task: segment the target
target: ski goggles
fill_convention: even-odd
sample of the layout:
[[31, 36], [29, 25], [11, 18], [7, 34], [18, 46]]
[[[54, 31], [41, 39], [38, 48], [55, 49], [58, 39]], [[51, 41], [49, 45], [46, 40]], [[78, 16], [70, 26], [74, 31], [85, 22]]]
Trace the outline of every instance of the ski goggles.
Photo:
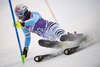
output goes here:
[[24, 15], [24, 11], [16, 11], [15, 13], [18, 18], [19, 18], [19, 17]]

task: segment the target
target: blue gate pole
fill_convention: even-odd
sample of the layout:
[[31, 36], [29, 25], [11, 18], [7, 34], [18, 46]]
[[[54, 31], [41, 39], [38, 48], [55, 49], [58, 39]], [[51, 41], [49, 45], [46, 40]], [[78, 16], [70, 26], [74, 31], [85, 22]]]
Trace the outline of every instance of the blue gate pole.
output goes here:
[[16, 34], [19, 47], [20, 51], [21, 59], [22, 59], [22, 63], [25, 64], [25, 59], [23, 54], [22, 53], [22, 49], [19, 37], [18, 32], [16, 25], [16, 23], [13, 10], [11, 0], [9, 0], [10, 9], [11, 11], [12, 17], [14, 24]]

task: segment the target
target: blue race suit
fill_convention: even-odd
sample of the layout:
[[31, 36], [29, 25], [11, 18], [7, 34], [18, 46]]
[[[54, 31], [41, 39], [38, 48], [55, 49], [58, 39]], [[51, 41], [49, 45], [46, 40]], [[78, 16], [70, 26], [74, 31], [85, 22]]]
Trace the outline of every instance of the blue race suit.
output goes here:
[[22, 29], [24, 33], [26, 38], [25, 41], [25, 47], [29, 47], [30, 41], [31, 39], [30, 32], [35, 33], [40, 36], [48, 39], [49, 38], [52, 40], [56, 40], [58, 37], [60, 39], [61, 36], [65, 34], [65, 32], [59, 25], [59, 24], [51, 22], [52, 21], [48, 22], [48, 21], [43, 19], [40, 14], [36, 12], [32, 12], [30, 16], [30, 19], [23, 22], [25, 22], [25, 27], [23, 28]]
[[36, 12], [32, 12], [30, 16], [30, 19], [23, 22], [25, 22], [25, 27], [23, 28], [22, 29], [25, 35], [25, 47], [29, 47], [30, 42], [31, 38], [30, 33], [31, 32], [35, 33], [40, 36], [44, 36], [43, 35], [45, 31], [46, 24], [49, 22], [45, 20], [40, 16], [40, 14]]

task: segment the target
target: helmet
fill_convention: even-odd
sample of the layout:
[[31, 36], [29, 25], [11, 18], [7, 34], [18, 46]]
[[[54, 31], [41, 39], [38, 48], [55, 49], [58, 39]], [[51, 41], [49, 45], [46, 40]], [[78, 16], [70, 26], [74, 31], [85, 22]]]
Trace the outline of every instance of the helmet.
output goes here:
[[26, 11], [29, 10], [26, 8], [28, 7], [23, 4], [20, 4], [16, 6], [15, 9], [15, 13], [17, 17], [22, 16], [23, 16]]

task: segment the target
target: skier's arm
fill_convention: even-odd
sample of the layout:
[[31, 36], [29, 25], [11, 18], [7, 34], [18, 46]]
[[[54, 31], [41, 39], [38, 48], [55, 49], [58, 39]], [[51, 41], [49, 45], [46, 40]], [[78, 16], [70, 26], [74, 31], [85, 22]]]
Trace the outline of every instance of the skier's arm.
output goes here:
[[34, 25], [40, 18], [41, 20], [41, 17], [39, 13], [35, 12], [33, 14], [33, 18], [29, 18], [31, 19], [25, 21], [25, 26]]
[[30, 32], [24, 28], [22, 28], [23, 31], [25, 35], [25, 45], [23, 46], [28, 47], [29, 47], [31, 39]]

